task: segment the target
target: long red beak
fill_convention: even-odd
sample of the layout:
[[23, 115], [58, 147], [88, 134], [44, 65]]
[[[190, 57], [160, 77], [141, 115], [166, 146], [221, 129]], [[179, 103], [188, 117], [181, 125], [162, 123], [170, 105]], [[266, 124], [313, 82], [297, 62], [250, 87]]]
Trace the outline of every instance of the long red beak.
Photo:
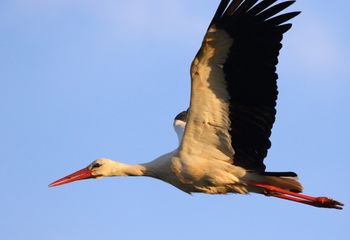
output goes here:
[[92, 172], [91, 170], [87, 168], [83, 168], [83, 169], [77, 171], [71, 174], [53, 182], [49, 184], [49, 187], [53, 187], [65, 184], [79, 180], [91, 178], [92, 176]]

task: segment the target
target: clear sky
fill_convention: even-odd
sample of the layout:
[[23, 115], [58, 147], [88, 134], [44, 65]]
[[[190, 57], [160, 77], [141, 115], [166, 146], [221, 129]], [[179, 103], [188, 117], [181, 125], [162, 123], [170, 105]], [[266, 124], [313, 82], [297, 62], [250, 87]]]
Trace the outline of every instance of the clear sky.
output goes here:
[[270, 171], [287, 170], [298, 172], [307, 194], [331, 196], [347, 204], [343, 211], [321, 209], [254, 194], [247, 196], [234, 195], [216, 196], [200, 194], [190, 196], [161, 181], [145, 178], [116, 178], [82, 181], [55, 188], [46, 187], [50, 182], [88, 165], [91, 161], [100, 157], [107, 157], [129, 163], [146, 162], [176, 147], [177, 139], [172, 127], [173, 116], [188, 107], [190, 90], [189, 67], [219, 0], [100, 0], [0, 0], [0, 148], [1, 164], [0, 231], [2, 239], [28, 240], [97, 239], [257, 239], [265, 240], [278, 239], [288, 240], [303, 239], [345, 239], [349, 237], [350, 219], [349, 154], [350, 90], [350, 28], [349, 1], [322, 1], [316, 0], [298, 1], [291, 9], [304, 11], [293, 21], [294, 27], [286, 34], [278, 68], [279, 76], [279, 95], [277, 120], [271, 137], [273, 144], [265, 161]]

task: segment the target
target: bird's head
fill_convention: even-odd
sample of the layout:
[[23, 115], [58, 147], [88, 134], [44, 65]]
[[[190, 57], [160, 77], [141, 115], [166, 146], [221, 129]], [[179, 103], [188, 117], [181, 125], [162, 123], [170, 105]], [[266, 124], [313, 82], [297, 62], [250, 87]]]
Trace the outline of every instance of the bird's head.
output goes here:
[[80, 180], [92, 178], [101, 178], [107, 176], [111, 176], [116, 175], [114, 170], [118, 169], [118, 167], [119, 163], [106, 158], [102, 158], [94, 161], [86, 167], [73, 173], [53, 182], [48, 187], [52, 187], [61, 185]]
[[87, 168], [88, 169], [92, 172], [91, 173], [92, 178], [100, 178], [108, 176], [112, 176], [115, 168], [119, 165], [119, 163], [106, 158], [101, 158], [92, 162]]

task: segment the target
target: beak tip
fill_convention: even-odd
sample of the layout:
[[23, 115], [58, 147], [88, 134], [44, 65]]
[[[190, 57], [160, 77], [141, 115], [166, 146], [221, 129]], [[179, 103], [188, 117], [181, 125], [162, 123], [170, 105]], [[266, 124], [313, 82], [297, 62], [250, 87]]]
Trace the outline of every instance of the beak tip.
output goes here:
[[48, 185], [49, 188], [54, 187], [60, 185], [56, 183], [58, 182], [56, 181], [52, 182]]
[[55, 187], [61, 185], [75, 181], [90, 178], [92, 175], [91, 170], [87, 168], [84, 168], [63, 178], [60, 179], [53, 182], [48, 185], [49, 189], [51, 187]]

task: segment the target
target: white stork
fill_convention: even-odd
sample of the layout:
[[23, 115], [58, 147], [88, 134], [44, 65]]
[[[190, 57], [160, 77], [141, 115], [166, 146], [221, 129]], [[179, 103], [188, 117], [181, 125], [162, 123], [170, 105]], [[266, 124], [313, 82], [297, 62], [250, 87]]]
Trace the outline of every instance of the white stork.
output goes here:
[[180, 143], [178, 148], [148, 163], [133, 165], [118, 162], [105, 158], [98, 159], [85, 168], [51, 183], [50, 187], [56, 186], [83, 179], [116, 176], [147, 176], [160, 179], [173, 185], [186, 193], [193, 193], [197, 192], [213, 194], [239, 193], [244, 194], [251, 192], [263, 194], [319, 207], [341, 209], [344, 204], [326, 197], [313, 197], [300, 194], [302, 187], [294, 172], [266, 172], [263, 161], [271, 144], [269, 139], [276, 114], [277, 84], [276, 66], [283, 36], [292, 26], [288, 21], [301, 12], [280, 13], [296, 1], [284, 1], [275, 5], [276, 0], [221, 0], [221, 1], [205, 35], [201, 46], [191, 65], [191, 96], [189, 109], [179, 114], [175, 119], [174, 124]]

